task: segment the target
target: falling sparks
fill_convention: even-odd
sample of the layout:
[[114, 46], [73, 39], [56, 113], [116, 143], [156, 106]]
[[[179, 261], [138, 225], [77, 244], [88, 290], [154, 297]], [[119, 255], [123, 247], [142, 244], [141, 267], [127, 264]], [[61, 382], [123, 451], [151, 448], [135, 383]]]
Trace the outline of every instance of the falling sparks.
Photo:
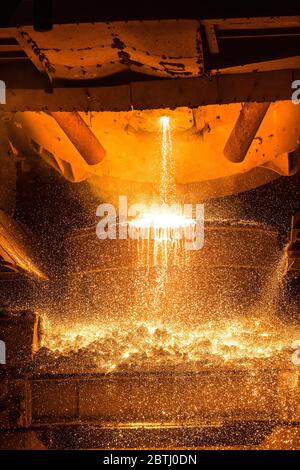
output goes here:
[[170, 123], [170, 119], [166, 116], [162, 116], [160, 119], [161, 127], [160, 135], [161, 145], [161, 161], [160, 184], [160, 202], [166, 204], [170, 204], [175, 202], [176, 196], [175, 169], [175, 167], [172, 149], [172, 139]]
[[[273, 403], [278, 403], [278, 377], [282, 373], [295, 379], [295, 388], [298, 383], [298, 368], [292, 361], [292, 342], [300, 338], [300, 328], [279, 320], [274, 314], [278, 310], [280, 287], [284, 270], [284, 257], [275, 263], [273, 272], [265, 280], [265, 288], [258, 299], [252, 292], [253, 284], [245, 277], [252, 305], [243, 311], [241, 306], [232, 308], [230, 296], [236, 297], [236, 283], [228, 287], [226, 275], [219, 279], [217, 270], [212, 278], [206, 270], [193, 265], [182, 243], [184, 232], [195, 226], [195, 220], [175, 212], [151, 210], [140, 215], [129, 223], [139, 234], [133, 242], [138, 257], [131, 257], [132, 266], [122, 278], [102, 277], [103, 285], [112, 292], [108, 302], [103, 301], [95, 283], [95, 293], [99, 306], [91, 302], [84, 311], [86, 320], [78, 324], [75, 318], [83, 318], [82, 310], [77, 305], [70, 321], [65, 318], [56, 324], [50, 320], [51, 315], [43, 315], [43, 329], [41, 333], [41, 346], [35, 357], [35, 370], [42, 373], [65, 374], [113, 374], [113, 382], [118, 379], [118, 374], [122, 374], [122, 388], [129, 386], [128, 400], [132, 400], [135, 409], [140, 408], [139, 421], [144, 422], [144, 407], [152, 407], [151, 403], [161, 402], [164, 387], [169, 386], [170, 396], [166, 409], [170, 420], [180, 419], [180, 426], [186, 426], [195, 411], [198, 420], [202, 421], [208, 409], [218, 420], [236, 418], [238, 413], [263, 411], [264, 421], [269, 414], [274, 419]], [[175, 166], [173, 157], [171, 124], [168, 116], [162, 116], [159, 121], [159, 151], [160, 155], [159, 204], [172, 205], [176, 202]], [[142, 400], [135, 395], [130, 371], [141, 378], [143, 388]], [[179, 396], [184, 397], [184, 414], [176, 416], [173, 399]], [[283, 383], [281, 392], [284, 404], [290, 400], [291, 387]], [[215, 286], [223, 292], [214, 306], [209, 303]], [[199, 385], [192, 393], [186, 393], [189, 383], [200, 376]], [[173, 379], [176, 375], [188, 377], [178, 390]], [[156, 422], [162, 423], [166, 412], [162, 407], [157, 412]], [[232, 225], [254, 225], [249, 220], [240, 220]], [[203, 278], [203, 288], [192, 282], [198, 276]], [[268, 378], [268, 374], [274, 376], [274, 391]], [[151, 388], [145, 387], [145, 377], [151, 379]], [[258, 380], [259, 373], [267, 382], [261, 386]], [[222, 245], [218, 245], [217, 256], [222, 257]], [[120, 290], [126, 291], [122, 306]], [[198, 409], [191, 411], [195, 399]], [[133, 417], [134, 426], [138, 426], [137, 418]], [[133, 279], [130, 284], [127, 279], [131, 274]], [[204, 391], [203, 398], [199, 398], [199, 392]], [[122, 403], [118, 417], [122, 416]], [[242, 417], [249, 419], [249, 413]], [[245, 381], [240, 378], [247, 374]]]
[[[196, 222], [193, 218], [187, 217], [178, 211], [178, 205], [176, 208], [176, 194], [175, 167], [172, 146], [172, 138], [170, 120], [168, 116], [162, 116], [160, 119], [160, 158], [161, 164], [159, 182], [159, 204], [155, 204], [149, 212], [140, 214], [138, 217], [130, 222], [130, 227], [134, 229], [137, 235], [137, 241], [138, 245], [137, 250], [137, 266], [148, 266], [152, 265], [156, 267], [156, 278], [155, 287], [152, 288], [152, 308], [156, 313], [161, 311], [168, 275], [168, 268], [170, 265], [177, 266], [181, 263], [186, 263], [188, 259], [188, 255], [185, 251], [184, 246], [184, 239], [187, 238], [191, 239]], [[150, 240], [153, 240], [153, 245], [151, 250], [150, 244]], [[150, 250], [153, 258], [150, 264]]]
[[136, 230], [138, 239], [144, 240], [149, 238], [153, 238], [156, 250], [162, 245], [167, 251], [168, 245], [163, 242], [171, 241], [177, 241], [183, 237], [189, 228], [193, 228], [195, 224], [195, 220], [190, 217], [186, 217], [180, 213], [180, 206], [176, 207], [176, 194], [175, 171], [174, 161], [172, 149], [172, 140], [170, 124], [170, 120], [168, 116], [162, 116], [160, 119], [160, 157], [161, 164], [159, 182], [159, 199], [158, 204], [154, 204], [149, 212], [141, 214], [130, 222], [130, 226]]

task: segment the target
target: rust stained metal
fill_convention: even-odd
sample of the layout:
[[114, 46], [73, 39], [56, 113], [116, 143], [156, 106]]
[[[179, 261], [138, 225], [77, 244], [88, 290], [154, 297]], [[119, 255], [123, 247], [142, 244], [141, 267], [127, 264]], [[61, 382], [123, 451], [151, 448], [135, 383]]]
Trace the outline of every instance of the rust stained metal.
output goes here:
[[99, 83], [69, 87], [62, 85], [54, 86], [52, 95], [45, 92], [45, 82], [38, 76], [28, 74], [28, 79], [23, 79], [21, 87], [16, 80], [19, 69], [12, 67], [10, 71], [0, 68], [1, 75], [7, 84], [7, 100], [4, 110], [13, 112], [30, 110], [35, 111], [128, 111], [133, 107], [140, 110], [147, 109], [174, 108], [184, 106], [192, 107], [248, 101], [255, 102], [289, 100], [291, 96], [291, 82], [300, 77], [300, 71], [292, 69], [281, 71], [223, 75], [207, 77], [137, 81], [126, 84], [111, 86], [103, 86]]
[[209, 48], [210, 53], [213, 54], [219, 54], [219, 47], [216, 35], [215, 26], [213, 23], [209, 22], [208, 21], [205, 25], [205, 32]]
[[[251, 29], [255, 38], [262, 29], [268, 37], [273, 37], [272, 28], [283, 29], [278, 34], [286, 35], [285, 30], [289, 28], [293, 37], [297, 37], [300, 22], [299, 17], [277, 17], [275, 18], [252, 18], [201, 20], [168, 20], [135, 22], [137, 21], [106, 23], [55, 24], [53, 30], [39, 33], [29, 26], [6, 29], [7, 35], [16, 37], [29, 58], [40, 71], [46, 72], [51, 79], [91, 79], [105, 77], [129, 69], [155, 76], [178, 78], [187, 76], [198, 77], [216, 71], [223, 73], [239, 73], [245, 71], [283, 69], [298, 67], [300, 58], [296, 51], [293, 57], [286, 57], [283, 51], [275, 61], [266, 56], [255, 61], [242, 57], [242, 61], [230, 66], [230, 60], [226, 66], [226, 56], [219, 62], [212, 63], [206, 71], [203, 63], [209, 64], [203, 50], [202, 38], [206, 37], [210, 56], [221, 56], [219, 41], [232, 30], [238, 34]], [[84, 38], [84, 44], [78, 37]], [[178, 64], [183, 64], [183, 68]]]
[[233, 162], [238, 163], [242, 162], [246, 156], [248, 150], [258, 130], [260, 125], [266, 114], [269, 108], [270, 104], [268, 101], [263, 103], [246, 103], [244, 104], [234, 127], [224, 148], [224, 154], [227, 159]]
[[18, 41], [32, 62], [37, 68], [41, 72], [46, 72], [46, 73], [51, 81], [53, 80], [55, 73], [55, 67], [51, 64], [49, 60], [45, 54], [38, 45], [37, 43], [30, 35], [27, 31], [22, 30], [22, 28], [18, 28], [16, 36]]
[[105, 150], [94, 134], [89, 128], [81, 117], [77, 112], [52, 112], [51, 114], [56, 121], [80, 153], [84, 160], [90, 165], [95, 165], [101, 162], [105, 155]]

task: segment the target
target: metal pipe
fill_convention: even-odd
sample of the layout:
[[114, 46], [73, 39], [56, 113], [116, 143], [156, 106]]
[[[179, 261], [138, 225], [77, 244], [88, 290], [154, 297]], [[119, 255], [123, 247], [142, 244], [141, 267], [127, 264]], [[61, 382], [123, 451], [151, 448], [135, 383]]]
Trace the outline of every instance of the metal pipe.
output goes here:
[[78, 112], [52, 112], [51, 115], [56, 121], [79, 152], [88, 165], [95, 165], [101, 162], [105, 155], [105, 150], [94, 134], [81, 117]]
[[245, 158], [249, 148], [259, 128], [261, 123], [265, 116], [270, 105], [270, 102], [264, 102], [260, 103], [252, 102], [246, 102], [243, 106], [238, 118], [226, 144], [223, 151], [224, 154], [227, 159], [235, 163], [242, 162]]
[[44, 271], [42, 256], [38, 249], [39, 245], [32, 234], [27, 228], [12, 218], [2, 210], [0, 210], [0, 257], [2, 258], [4, 265], [10, 268], [14, 271], [18, 271], [19, 268], [42, 280], [48, 280], [48, 276]]

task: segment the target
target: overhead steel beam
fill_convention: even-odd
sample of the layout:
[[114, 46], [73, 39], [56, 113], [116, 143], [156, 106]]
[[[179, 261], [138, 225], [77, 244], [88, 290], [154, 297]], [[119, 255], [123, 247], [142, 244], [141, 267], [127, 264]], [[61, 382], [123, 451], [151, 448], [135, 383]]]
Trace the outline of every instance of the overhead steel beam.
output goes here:
[[294, 80], [300, 79], [300, 69], [279, 70], [267, 72], [247, 73], [224, 75], [216, 75], [209, 78], [203, 77], [180, 79], [160, 79], [150, 80], [145, 77], [127, 83], [110, 86], [101, 82], [82, 82], [72, 85], [53, 83], [53, 93], [47, 93], [47, 77], [31, 69], [27, 75], [19, 68], [12, 64], [9, 68], [0, 66], [0, 78], [5, 81], [7, 91], [6, 104], [3, 108], [7, 111], [24, 111], [28, 110], [37, 111], [127, 111], [133, 108], [140, 109], [176, 108], [182, 106], [196, 107], [214, 104], [225, 104], [237, 102], [267, 102], [291, 99], [292, 91], [291, 85]]

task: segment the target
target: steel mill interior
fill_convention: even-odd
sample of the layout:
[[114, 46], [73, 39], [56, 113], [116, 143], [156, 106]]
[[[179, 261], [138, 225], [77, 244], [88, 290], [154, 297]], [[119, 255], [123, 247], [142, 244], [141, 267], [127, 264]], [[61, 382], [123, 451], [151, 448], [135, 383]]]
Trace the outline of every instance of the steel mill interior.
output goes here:
[[[52, 14], [44, 17], [36, 1], [17, 1], [0, 28], [0, 449], [145, 449], [149, 448], [230, 449], [300, 449], [300, 16], [266, 16], [259, 13], [246, 17], [209, 15], [127, 18], [101, 15], [95, 1], [87, 13], [76, 7], [62, 9], [60, 2], [52, 1]], [[171, 212], [173, 205], [191, 207], [189, 215]], [[198, 236], [187, 250], [186, 233]], [[129, 217], [124, 222], [124, 203]]]

